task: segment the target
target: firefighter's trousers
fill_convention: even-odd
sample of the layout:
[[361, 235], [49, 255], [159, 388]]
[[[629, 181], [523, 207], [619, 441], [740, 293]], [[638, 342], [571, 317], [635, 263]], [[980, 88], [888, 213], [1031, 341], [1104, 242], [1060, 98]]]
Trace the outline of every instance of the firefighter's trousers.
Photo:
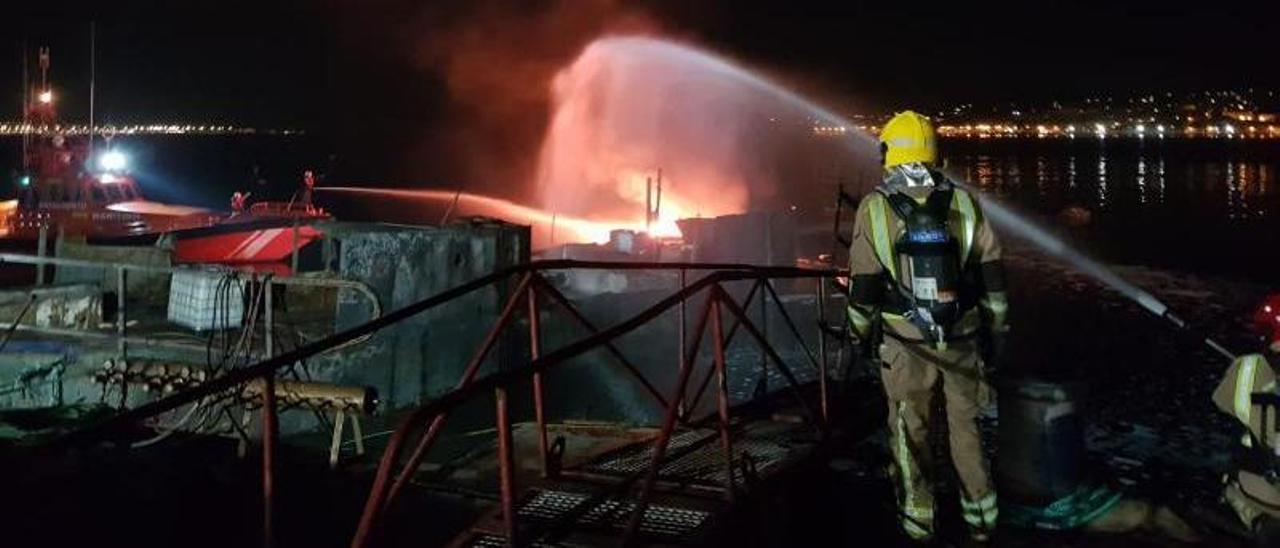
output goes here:
[[937, 385], [941, 380], [948, 424], [952, 460], [959, 479], [962, 511], [974, 534], [985, 534], [994, 529], [997, 517], [996, 495], [991, 482], [988, 464], [982, 451], [981, 436], [976, 419], [980, 410], [979, 395], [981, 383], [977, 345], [972, 341], [952, 341], [941, 351], [926, 343], [910, 343], [887, 337], [879, 349], [885, 366], [880, 370], [889, 406], [889, 438], [893, 459], [891, 474], [895, 484], [905, 532], [915, 538], [932, 537], [935, 509], [932, 488], [932, 467], [929, 439], [931, 400]]

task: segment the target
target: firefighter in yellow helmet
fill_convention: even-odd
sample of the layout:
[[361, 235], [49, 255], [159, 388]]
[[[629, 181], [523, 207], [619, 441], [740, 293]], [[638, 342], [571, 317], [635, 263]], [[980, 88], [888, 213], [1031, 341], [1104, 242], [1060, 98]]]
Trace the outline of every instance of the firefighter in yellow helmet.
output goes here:
[[984, 366], [982, 356], [991, 356], [1005, 328], [1006, 303], [1000, 259], [1001, 247], [975, 199], [934, 168], [937, 159], [936, 136], [930, 120], [909, 110], [895, 115], [879, 134], [884, 170], [884, 182], [862, 199], [857, 212], [850, 253], [851, 272], [849, 317], [853, 331], [869, 355], [878, 357], [889, 408], [889, 428], [893, 465], [890, 472], [895, 482], [904, 532], [916, 541], [933, 538], [935, 509], [928, 438], [931, 400], [939, 384], [944, 395], [953, 463], [959, 479], [962, 511], [974, 540], [985, 541], [991, 535], [997, 520], [996, 498], [976, 419], [989, 391], [985, 379], [993, 364]]

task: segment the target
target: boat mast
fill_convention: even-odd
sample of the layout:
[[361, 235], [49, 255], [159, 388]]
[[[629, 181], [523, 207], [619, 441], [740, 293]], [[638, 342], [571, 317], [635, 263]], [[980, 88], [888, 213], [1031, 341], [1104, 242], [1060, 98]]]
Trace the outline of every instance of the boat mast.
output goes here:
[[48, 83], [48, 73], [50, 66], [50, 49], [46, 46], [41, 46], [38, 51], [39, 65], [41, 72], [40, 95], [39, 99], [41, 103], [52, 104], [52, 99], [51, 90]]
[[91, 162], [94, 157], [95, 117], [94, 119], [95, 97], [96, 59], [96, 21], [90, 21], [90, 67], [89, 90], [89, 112], [88, 135], [88, 157]]
[[22, 164], [24, 177], [30, 166], [29, 155], [30, 132], [29, 134], [30, 118], [30, 95], [29, 54], [26, 41], [24, 38], [22, 46], [22, 79], [23, 93], [22, 114], [23, 118], [22, 139]]

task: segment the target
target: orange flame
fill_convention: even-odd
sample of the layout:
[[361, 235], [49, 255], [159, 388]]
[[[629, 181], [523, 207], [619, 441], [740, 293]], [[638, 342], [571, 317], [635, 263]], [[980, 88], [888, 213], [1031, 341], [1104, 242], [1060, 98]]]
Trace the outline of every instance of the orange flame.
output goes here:
[[554, 108], [541, 153], [538, 183], [545, 208], [622, 228], [644, 228], [647, 185], [662, 170], [662, 195], [657, 223], [650, 230], [656, 236], [679, 236], [676, 219], [699, 216], [712, 216], [742, 212], [747, 208], [749, 196], [746, 171], [752, 169], [750, 158], [744, 158], [741, 138], [748, 114], [735, 96], [739, 86], [719, 78], [715, 71], [691, 70], [663, 53], [628, 40], [604, 38], [589, 45], [576, 60], [557, 75], [553, 83]]

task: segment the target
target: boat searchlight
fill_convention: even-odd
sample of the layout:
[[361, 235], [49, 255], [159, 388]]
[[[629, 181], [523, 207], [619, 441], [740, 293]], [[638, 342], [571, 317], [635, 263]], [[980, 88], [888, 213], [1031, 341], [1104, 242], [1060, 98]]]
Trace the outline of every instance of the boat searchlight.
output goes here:
[[100, 156], [98, 161], [100, 169], [110, 172], [117, 172], [122, 171], [127, 167], [128, 159], [126, 155], [117, 151], [111, 150], [104, 153]]

